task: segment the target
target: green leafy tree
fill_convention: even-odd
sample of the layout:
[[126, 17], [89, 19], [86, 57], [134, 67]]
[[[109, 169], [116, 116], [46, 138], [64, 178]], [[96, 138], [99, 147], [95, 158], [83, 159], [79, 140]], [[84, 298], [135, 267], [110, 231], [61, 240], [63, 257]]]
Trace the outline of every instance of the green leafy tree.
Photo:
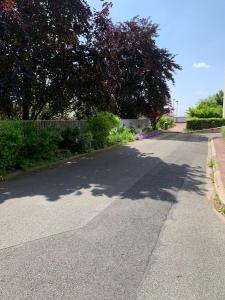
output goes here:
[[220, 118], [222, 117], [223, 103], [223, 91], [220, 91], [214, 95], [208, 97], [208, 98], [200, 100], [195, 107], [190, 107], [187, 112], [188, 116], [194, 118], [194, 117], [199, 118]]

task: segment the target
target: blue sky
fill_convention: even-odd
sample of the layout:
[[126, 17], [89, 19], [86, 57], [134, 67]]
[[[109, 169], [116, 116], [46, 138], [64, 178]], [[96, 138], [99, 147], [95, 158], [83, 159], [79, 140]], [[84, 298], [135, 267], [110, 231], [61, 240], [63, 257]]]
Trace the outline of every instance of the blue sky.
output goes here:
[[[112, 0], [114, 5], [111, 11], [112, 19], [116, 22], [127, 20], [137, 15], [144, 17], [149, 17], [160, 26], [160, 35], [158, 39], [158, 45], [167, 49], [177, 55], [177, 62], [184, 68], [175, 75], [176, 84], [171, 89], [172, 93], [172, 97], [179, 101], [179, 116], [183, 115], [188, 107], [195, 104], [201, 98], [206, 97], [224, 88], [225, 50], [225, 0], [190, 0], [186, 1], [180, 0]], [[102, 3], [100, 0], [87, 0], [90, 6], [99, 9]]]

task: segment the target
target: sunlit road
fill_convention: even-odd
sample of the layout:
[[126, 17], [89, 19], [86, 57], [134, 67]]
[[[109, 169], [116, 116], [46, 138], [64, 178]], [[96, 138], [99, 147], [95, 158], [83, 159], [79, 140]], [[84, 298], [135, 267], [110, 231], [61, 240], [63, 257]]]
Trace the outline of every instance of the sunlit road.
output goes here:
[[2, 183], [0, 189], [0, 299], [25, 299], [118, 300], [136, 299], [141, 300], [149, 299], [162, 300], [173, 299], [180, 300], [186, 299], [225, 300], [225, 223], [213, 210], [211, 203], [207, 198], [205, 169], [207, 160], [208, 142], [207, 136], [169, 133], [157, 138], [111, 149], [74, 162], [69, 162], [63, 166], [31, 175], [6, 183]]

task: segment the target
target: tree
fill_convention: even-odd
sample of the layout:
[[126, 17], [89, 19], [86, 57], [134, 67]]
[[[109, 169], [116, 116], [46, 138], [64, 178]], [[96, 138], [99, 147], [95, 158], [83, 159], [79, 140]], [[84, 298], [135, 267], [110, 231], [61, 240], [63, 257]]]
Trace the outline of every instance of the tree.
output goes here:
[[187, 113], [189, 117], [206, 118], [220, 118], [222, 117], [223, 105], [223, 92], [222, 90], [217, 93], [205, 99], [199, 100], [196, 106], [194, 107], [190, 107], [187, 112]]
[[154, 127], [160, 117], [164, 114], [169, 112], [171, 108], [169, 87], [168, 86], [168, 81], [174, 82], [173, 74], [177, 70], [181, 69], [179, 65], [175, 63], [173, 55], [165, 49], [159, 48], [156, 44], [156, 39], [158, 35], [158, 25], [154, 24], [148, 19], [143, 19], [136, 17], [129, 21], [114, 25], [109, 16], [109, 10], [112, 4], [107, 2], [103, 6], [103, 10], [95, 14], [94, 26], [92, 45], [92, 53], [94, 53], [94, 62], [98, 67], [98, 74], [101, 79], [103, 88], [108, 94], [108, 105], [112, 112], [126, 118], [136, 118], [142, 115], [146, 116], [150, 118]]
[[9, 118], [20, 117], [24, 119], [51, 118], [61, 117], [72, 111], [80, 118], [101, 110], [112, 112], [124, 118], [136, 118], [140, 116], [146, 116], [150, 118], [154, 127], [161, 116], [171, 110], [170, 93], [168, 85], [169, 81], [174, 81], [174, 72], [180, 69], [179, 65], [175, 63], [175, 56], [168, 51], [157, 46], [158, 26], [147, 19], [136, 17], [124, 23], [114, 24], [108, 15], [112, 2], [105, 2], [101, 11], [92, 13], [85, 0], [21, 0], [14, 3], [13, 0], [0, 0], [0, 114]]
[[77, 72], [80, 67], [80, 62], [85, 54], [82, 48], [83, 41], [88, 33], [89, 27], [89, 19], [92, 13], [84, 0], [34, 0], [30, 1], [22, 0], [15, 2], [12, 7], [13, 2], [2, 0], [0, 7], [0, 99], [1, 113], [8, 117], [20, 116], [24, 119], [36, 119], [41, 116], [49, 118], [65, 112], [71, 105], [74, 94], [74, 85], [76, 81]]

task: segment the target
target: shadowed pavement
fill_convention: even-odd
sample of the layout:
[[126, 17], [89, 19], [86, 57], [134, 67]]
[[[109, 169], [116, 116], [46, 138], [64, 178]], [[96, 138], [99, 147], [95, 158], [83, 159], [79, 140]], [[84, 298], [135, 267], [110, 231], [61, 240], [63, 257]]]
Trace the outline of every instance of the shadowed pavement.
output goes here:
[[75, 161], [69, 162], [63, 166], [27, 176], [1, 185], [0, 208], [0, 298], [5, 299], [219, 299], [225, 298], [224, 284], [225, 280], [225, 271], [221, 267], [225, 262], [225, 230], [224, 225], [211, 208], [206, 198], [205, 179], [205, 169], [207, 154], [207, 136], [175, 134], [163, 134], [159, 138], [132, 143], [127, 146], [122, 146]]

